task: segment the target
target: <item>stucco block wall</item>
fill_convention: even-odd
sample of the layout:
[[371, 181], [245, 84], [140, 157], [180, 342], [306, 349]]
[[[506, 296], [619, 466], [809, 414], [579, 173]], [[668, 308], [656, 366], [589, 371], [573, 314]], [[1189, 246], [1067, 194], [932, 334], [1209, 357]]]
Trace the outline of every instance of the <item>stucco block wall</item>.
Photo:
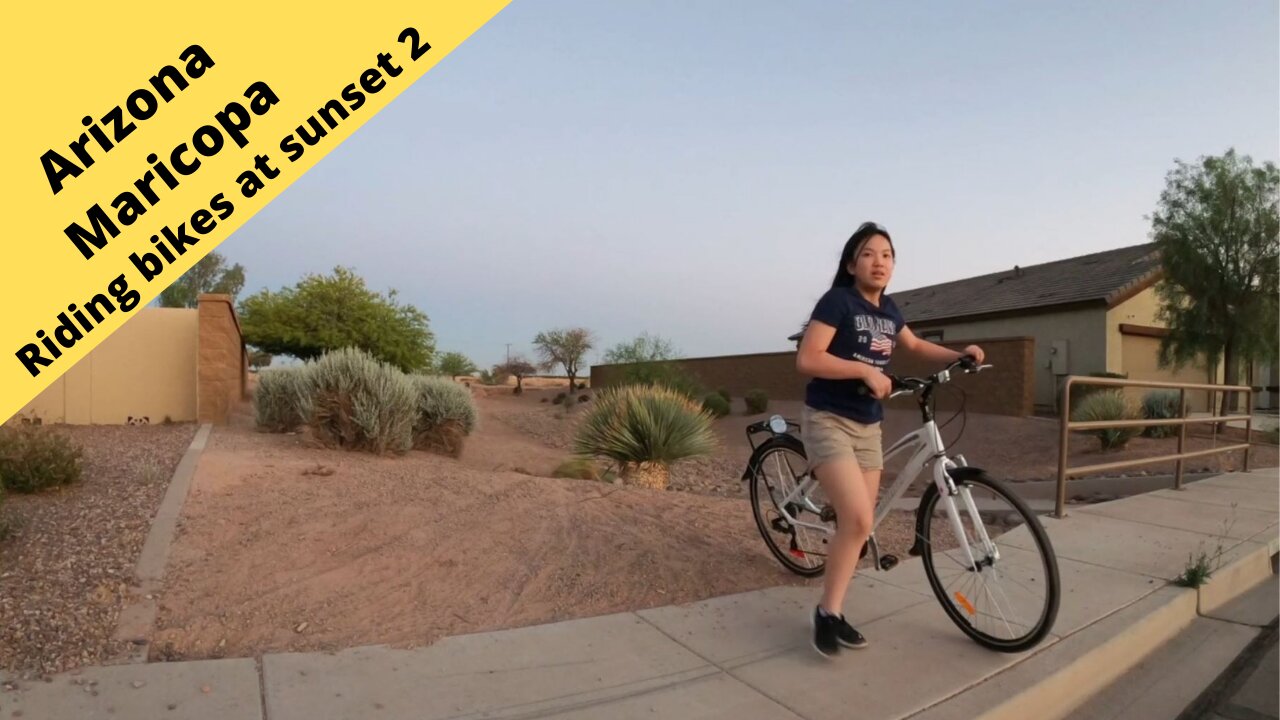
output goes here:
[[198, 326], [197, 314], [191, 310], [147, 307], [142, 309], [20, 411], [19, 417], [39, 417], [43, 422], [77, 424], [125, 424], [129, 418], [147, 418], [152, 423], [162, 422], [166, 417], [175, 422], [196, 420], [196, 373]]
[[[737, 399], [754, 389], [764, 390], [772, 400], [802, 400], [808, 380], [795, 369], [795, 351], [772, 353], [686, 359], [674, 362], [710, 389], [725, 389]], [[968, 394], [968, 409], [977, 412], [1020, 416], [1031, 414], [1033, 395], [1033, 341], [1029, 338], [992, 339], [983, 345], [990, 361], [999, 371], [964, 378], [959, 384]], [[598, 365], [591, 368], [591, 384], [594, 389], [619, 383], [625, 375], [626, 365]], [[901, 357], [890, 369], [897, 374], [917, 375], [935, 372], [939, 367], [914, 363]], [[938, 408], [951, 409], [957, 402], [948, 394], [939, 395]], [[899, 399], [900, 407], [911, 407], [911, 401]], [[969, 343], [962, 341], [954, 346], [958, 349]]]
[[247, 353], [244, 346], [238, 319], [229, 295], [204, 294], [199, 299], [199, 325], [197, 393], [199, 422], [225, 423], [233, 410], [247, 395]]

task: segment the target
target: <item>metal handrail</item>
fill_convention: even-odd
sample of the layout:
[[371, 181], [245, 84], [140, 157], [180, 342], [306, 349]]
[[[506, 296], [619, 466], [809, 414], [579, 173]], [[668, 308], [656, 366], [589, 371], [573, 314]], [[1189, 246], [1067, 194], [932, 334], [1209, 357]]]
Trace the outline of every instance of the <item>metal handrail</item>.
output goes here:
[[[1060, 423], [1060, 437], [1055, 518], [1065, 517], [1067, 477], [1136, 466], [1175, 461], [1174, 489], [1182, 489], [1183, 463], [1184, 459], [1244, 450], [1244, 471], [1249, 471], [1249, 457], [1252, 440], [1252, 415], [1213, 415], [1217, 407], [1217, 392], [1245, 393], [1246, 406], [1251, 410], [1253, 405], [1253, 391], [1252, 386], [1182, 383], [1074, 376], [1069, 376], [1063, 385]], [[1176, 454], [1076, 467], [1067, 467], [1068, 448], [1071, 431], [1153, 426], [1154, 424], [1179, 427], [1177, 450]], [[1100, 421], [1070, 421], [1071, 388], [1076, 385], [1087, 385], [1109, 387], [1141, 387], [1179, 390], [1180, 417], [1175, 419]], [[1213, 423], [1215, 442], [1217, 424], [1241, 420], [1245, 422], [1245, 443], [1189, 452], [1185, 451], [1186, 427], [1193, 424]], [[1204, 390], [1210, 392], [1210, 415], [1205, 417], [1188, 418], [1186, 395], [1187, 390]]]

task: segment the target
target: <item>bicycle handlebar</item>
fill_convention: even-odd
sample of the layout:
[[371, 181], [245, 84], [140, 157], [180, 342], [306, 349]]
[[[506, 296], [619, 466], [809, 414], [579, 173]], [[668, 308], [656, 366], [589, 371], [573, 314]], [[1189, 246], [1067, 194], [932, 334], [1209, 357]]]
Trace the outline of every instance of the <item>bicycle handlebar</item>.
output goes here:
[[[915, 393], [939, 384], [950, 382], [950, 373], [958, 367], [967, 374], [974, 374], [993, 367], [989, 364], [978, 364], [972, 356], [966, 355], [948, 365], [942, 370], [926, 378], [910, 377], [902, 377], [886, 373], [892, 384], [891, 392], [886, 399], [891, 399], [909, 393]], [[865, 383], [861, 383], [858, 388], [858, 395], [870, 395], [870, 387]]]

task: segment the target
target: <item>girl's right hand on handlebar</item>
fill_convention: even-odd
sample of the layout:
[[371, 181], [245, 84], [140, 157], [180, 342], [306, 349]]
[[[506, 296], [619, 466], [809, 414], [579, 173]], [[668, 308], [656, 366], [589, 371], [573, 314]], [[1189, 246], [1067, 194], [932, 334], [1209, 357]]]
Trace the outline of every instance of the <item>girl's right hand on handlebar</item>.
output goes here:
[[879, 400], [885, 399], [892, 393], [893, 385], [891, 378], [879, 370], [875, 370], [868, 373], [862, 380], [867, 386], [872, 396]]

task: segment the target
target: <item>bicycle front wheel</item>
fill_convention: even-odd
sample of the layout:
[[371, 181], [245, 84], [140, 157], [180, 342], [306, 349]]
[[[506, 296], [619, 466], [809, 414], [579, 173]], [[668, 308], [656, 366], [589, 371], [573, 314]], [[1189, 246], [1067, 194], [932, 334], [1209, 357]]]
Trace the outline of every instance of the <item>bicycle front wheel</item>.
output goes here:
[[[1048, 634], [1057, 616], [1060, 592], [1058, 566], [1050, 541], [1037, 518], [1021, 499], [999, 482], [978, 471], [960, 471], [954, 477], [959, 493], [953, 497], [958, 518], [951, 518], [946, 499], [931, 486], [922, 499], [917, 526], [926, 574], [934, 593], [953, 622], [976, 642], [990, 649], [1003, 652], [1020, 652], [1035, 646]], [[957, 536], [957, 521], [963, 536]]]

